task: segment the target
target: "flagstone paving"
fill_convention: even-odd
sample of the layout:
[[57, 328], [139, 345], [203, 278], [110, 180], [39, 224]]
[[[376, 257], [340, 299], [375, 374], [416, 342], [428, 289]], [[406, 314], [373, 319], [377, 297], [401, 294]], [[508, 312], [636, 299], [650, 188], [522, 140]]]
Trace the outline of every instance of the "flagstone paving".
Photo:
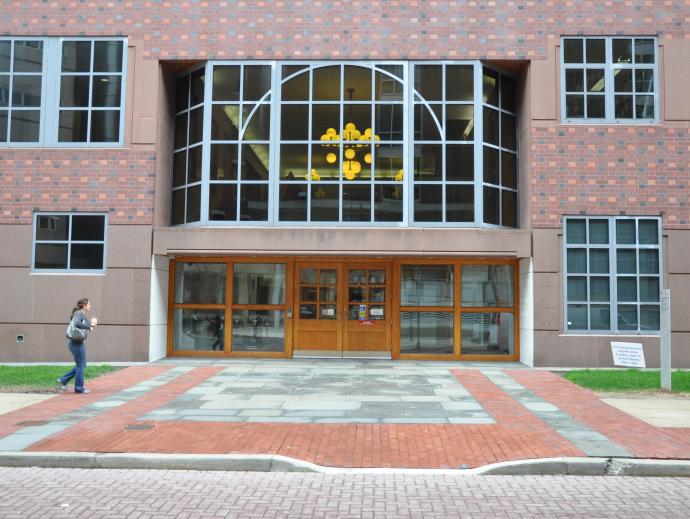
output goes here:
[[576, 386], [553, 373], [525, 368], [518, 364], [320, 360], [209, 360], [188, 362], [176, 360], [128, 368], [92, 381], [90, 395], [61, 394], [52, 399], [0, 416], [0, 450], [177, 453], [208, 453], [281, 454], [328, 466], [445, 468], [474, 467], [499, 461], [560, 456], [622, 456], [690, 459], [690, 428], [657, 428], [602, 402], [594, 393]]

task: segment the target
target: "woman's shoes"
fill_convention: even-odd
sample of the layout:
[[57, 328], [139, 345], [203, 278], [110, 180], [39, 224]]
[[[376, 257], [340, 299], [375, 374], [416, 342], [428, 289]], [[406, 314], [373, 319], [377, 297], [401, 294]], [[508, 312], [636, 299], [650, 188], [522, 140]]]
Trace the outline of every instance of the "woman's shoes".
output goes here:
[[66, 391], [67, 390], [67, 386], [63, 383], [62, 383], [61, 379], [58, 378], [57, 381], [60, 387], [59, 389], [62, 391]]
[[89, 389], [85, 389], [81, 391], [75, 391], [75, 393], [80, 394], [89, 394], [91, 391]]

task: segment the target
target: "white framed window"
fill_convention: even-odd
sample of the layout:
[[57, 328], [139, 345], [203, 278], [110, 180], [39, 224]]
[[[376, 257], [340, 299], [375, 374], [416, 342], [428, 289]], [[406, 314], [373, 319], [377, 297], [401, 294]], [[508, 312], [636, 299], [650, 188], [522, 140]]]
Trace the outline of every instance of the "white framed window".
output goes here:
[[86, 38], [58, 38], [0, 37], [0, 146], [25, 147], [49, 146], [54, 147], [72, 147], [91, 146], [106, 147], [121, 146], [123, 142], [126, 54], [126, 39], [106, 37]]
[[376, 61], [341, 62], [337, 61], [210, 61], [182, 72], [177, 80], [174, 118], [171, 225], [294, 225], [406, 227], [518, 227], [517, 116], [515, 78], [475, 60], [450, 62]]
[[578, 333], [586, 332], [595, 333], [608, 332], [622, 334], [658, 333], [660, 324], [660, 291], [663, 283], [661, 238], [662, 234], [661, 217], [627, 217], [573, 216], [564, 218], [564, 331]]
[[608, 37], [597, 36], [587, 37], [574, 37], [564, 36], [561, 40], [561, 120], [568, 123], [588, 122], [613, 123], [653, 123], [658, 121], [658, 64], [657, 41], [655, 37], [628, 37], [624, 36]]
[[50, 213], [34, 213], [32, 257], [32, 271], [39, 273], [101, 273], [105, 271], [107, 224], [107, 213], [76, 213], [50, 212]]

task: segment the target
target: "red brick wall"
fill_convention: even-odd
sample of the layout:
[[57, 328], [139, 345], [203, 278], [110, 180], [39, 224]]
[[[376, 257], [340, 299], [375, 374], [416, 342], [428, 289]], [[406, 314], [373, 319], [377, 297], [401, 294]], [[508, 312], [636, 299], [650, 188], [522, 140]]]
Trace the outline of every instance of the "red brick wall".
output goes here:
[[563, 126], [547, 128], [533, 128], [531, 132], [531, 168], [532, 222], [534, 227], [559, 227], [562, 214], [577, 214], [583, 211], [589, 214], [616, 215], [624, 211], [630, 215], [657, 215], [664, 212], [664, 228], [689, 228], [690, 212], [688, 207], [689, 197], [690, 131], [686, 128], [672, 128], [660, 126], [646, 126], [636, 127], [611, 125], [591, 127], [583, 126]]
[[[78, 1], [23, 1], [3, 2], [0, 33], [16, 35], [125, 35], [143, 44], [140, 51], [149, 59], [442, 59], [545, 59], [549, 40], [564, 34], [657, 34], [662, 38], [690, 38], [690, 0], [646, 1], [545, 0], [537, 2], [495, 1], [350, 1], [202, 2], [172, 1], [157, 2], [126, 0], [122, 2]], [[688, 162], [690, 139], [687, 129], [674, 129], [661, 126], [632, 128], [618, 126], [590, 128], [569, 126], [531, 129], [532, 225], [539, 227], [559, 227], [561, 215], [580, 212], [610, 214], [657, 214], [664, 210], [666, 227], [688, 228]], [[123, 150], [0, 150], [0, 183], [3, 187], [0, 209], [0, 223], [29, 223], [32, 209], [67, 210], [73, 209], [111, 210], [111, 223], [152, 223], [154, 153]]]
[[154, 152], [113, 149], [85, 150], [33, 149], [0, 149], [0, 184], [2, 188], [0, 199], [0, 223], [31, 224], [33, 210], [48, 211], [109, 211], [109, 223], [114, 224], [153, 224], [154, 176]]
[[346, 2], [318, 1], [201, 1], [197, 3], [175, 0], [159, 2], [126, 0], [122, 2], [34, 1], [3, 2], [0, 33], [48, 35], [81, 34], [121, 34], [146, 41], [145, 56], [164, 59], [176, 58], [285, 59], [405, 58], [418, 59], [456, 58], [479, 58], [538, 59], [546, 54], [546, 37], [558, 37], [562, 34], [658, 34], [664, 37], [690, 38], [689, 4], [687, 0], [652, 1], [546, 0], [527, 2], [510, 1], [354, 0]]

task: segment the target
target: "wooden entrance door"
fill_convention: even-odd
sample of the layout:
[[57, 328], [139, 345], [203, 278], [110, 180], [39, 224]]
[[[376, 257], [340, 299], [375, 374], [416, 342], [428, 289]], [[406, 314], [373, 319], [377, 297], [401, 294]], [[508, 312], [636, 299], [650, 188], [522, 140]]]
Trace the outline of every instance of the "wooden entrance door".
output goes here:
[[295, 268], [295, 340], [293, 350], [332, 352], [342, 352], [342, 329], [341, 325], [342, 303], [342, 264], [336, 263], [297, 262]]
[[304, 352], [314, 351], [339, 355], [349, 352], [391, 352], [391, 265], [387, 263], [369, 263], [324, 261], [320, 262], [297, 262], [295, 266], [295, 313], [294, 350]]
[[391, 302], [391, 265], [387, 263], [358, 264], [354, 263], [346, 263], [343, 268], [344, 272], [344, 299], [346, 303], [346, 310], [344, 316], [343, 351], [348, 352], [384, 352], [391, 351], [391, 325], [392, 321]]

